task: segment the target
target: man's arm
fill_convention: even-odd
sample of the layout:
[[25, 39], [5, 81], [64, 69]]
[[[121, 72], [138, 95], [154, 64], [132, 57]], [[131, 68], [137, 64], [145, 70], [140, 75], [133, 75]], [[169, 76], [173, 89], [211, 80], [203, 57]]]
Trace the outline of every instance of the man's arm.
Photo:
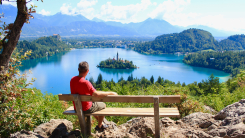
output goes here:
[[104, 97], [110, 95], [119, 95], [115, 92], [107, 92], [99, 91], [95, 91], [92, 95], [92, 96], [99, 97]]

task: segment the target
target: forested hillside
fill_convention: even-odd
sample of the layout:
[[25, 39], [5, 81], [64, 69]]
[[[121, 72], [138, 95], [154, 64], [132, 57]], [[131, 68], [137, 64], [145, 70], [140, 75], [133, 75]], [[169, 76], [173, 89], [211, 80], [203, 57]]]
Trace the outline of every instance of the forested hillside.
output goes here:
[[63, 52], [61, 51], [66, 51], [70, 49], [70, 46], [63, 42], [62, 43], [61, 39], [59, 35], [58, 36], [40, 37], [40, 38], [30, 42], [25, 40], [23, 41], [18, 42], [17, 48], [16, 50], [20, 52], [21, 51], [22, 51], [21, 55], [22, 54], [26, 51], [32, 50], [32, 54], [28, 57], [32, 59], [35, 58], [40, 58], [46, 56], [50, 56], [56, 53]]
[[221, 47], [222, 50], [228, 50], [226, 51], [233, 50], [244, 50], [245, 48], [245, 35], [243, 34], [241, 35], [235, 35], [231, 36], [224, 40], [223, 40], [219, 43]]
[[190, 54], [184, 57], [183, 61], [187, 64], [194, 66], [196, 66], [210, 68], [221, 70], [232, 74], [233, 76], [239, 73], [241, 69], [245, 69], [245, 51], [241, 52], [236, 52], [229, 51], [225, 52], [207, 52]]
[[135, 46], [135, 50], [142, 53], [148, 53], [155, 54], [166, 53], [185, 52], [196, 52], [202, 50], [213, 49], [213, 50], [217, 49], [218, 43], [214, 38], [211, 33], [208, 32], [203, 30], [195, 29], [189, 29], [180, 33], [168, 34], [166, 34], [156, 37], [154, 41], [143, 43], [145, 44], [139, 44]]
[[203, 30], [197, 29], [189, 29], [179, 33], [169, 34], [165, 34], [157, 37], [152, 41], [143, 43], [136, 45], [134, 49], [139, 52], [141, 53], [154, 54], [171, 53], [180, 52], [195, 52], [204, 50], [219, 51], [241, 50], [245, 50], [245, 35], [237, 35], [231, 36], [219, 42], [215, 40], [211, 33], [208, 32]]

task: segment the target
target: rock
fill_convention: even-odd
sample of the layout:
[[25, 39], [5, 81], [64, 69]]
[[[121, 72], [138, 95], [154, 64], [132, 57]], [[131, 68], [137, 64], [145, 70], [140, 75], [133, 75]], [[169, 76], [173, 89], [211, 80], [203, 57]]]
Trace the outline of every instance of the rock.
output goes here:
[[[174, 121], [168, 117], [163, 118], [161, 120], [162, 126], [167, 127], [175, 125], [175, 121]], [[180, 122], [182, 121], [177, 122], [180, 124], [182, 124]]]
[[77, 129], [73, 131], [72, 131], [68, 134], [68, 138], [72, 137], [76, 136], [74, 137], [79, 137], [81, 135], [81, 131]]
[[218, 127], [214, 124], [210, 125], [212, 126], [209, 126], [207, 130], [209, 131], [217, 128]]
[[229, 105], [220, 111], [215, 117], [216, 120], [223, 120], [227, 117], [235, 117], [244, 116], [245, 114], [245, 99], [244, 99], [240, 100], [240, 101], [233, 104]]
[[217, 121], [214, 120], [214, 116], [208, 113], [196, 112], [198, 113], [194, 113], [187, 116], [181, 119], [181, 121], [189, 125], [189, 126], [196, 127], [207, 128], [213, 124], [213, 123]]
[[131, 125], [129, 132], [130, 134], [135, 135], [139, 137], [146, 137], [151, 136], [152, 138], [155, 134], [155, 132], [154, 119], [151, 117], [146, 118], [142, 118], [138, 117], [140, 118], [133, 119], [130, 125]]
[[227, 135], [231, 137], [233, 137], [243, 134], [245, 134], [245, 124], [241, 123], [239, 123], [239, 124], [231, 126], [229, 128], [227, 131]]
[[204, 105], [204, 110], [212, 114], [217, 114], [217, 111], [216, 111], [212, 108], [209, 106]]
[[40, 125], [33, 131], [36, 133], [44, 137], [56, 138], [68, 136], [68, 132], [70, 132], [73, 128], [73, 124], [69, 121], [65, 119], [52, 119], [48, 122]]
[[117, 130], [117, 126], [116, 123], [115, 123], [111, 121], [106, 120], [106, 118], [104, 118], [103, 123], [107, 125], [109, 127], [106, 129], [111, 129], [112, 131], [112, 128], [115, 132]]
[[15, 133], [10, 135], [10, 138], [45, 138], [43, 137], [38, 134], [31, 131], [27, 131], [23, 130], [19, 132], [17, 132]]
[[207, 128], [213, 124], [211, 121], [207, 121], [205, 122], [201, 122], [203, 123], [199, 124], [199, 127], [203, 128]]

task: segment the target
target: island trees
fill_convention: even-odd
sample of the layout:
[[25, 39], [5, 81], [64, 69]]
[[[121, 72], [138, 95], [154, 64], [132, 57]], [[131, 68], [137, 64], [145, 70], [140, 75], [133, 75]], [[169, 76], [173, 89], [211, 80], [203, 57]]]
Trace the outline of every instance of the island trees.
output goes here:
[[[30, 6], [32, 7], [28, 9], [27, 7], [27, 3], [33, 1], [31, 0], [21, 0], [11, 1], [7, 0], [7, 1], [12, 2], [16, 2], [17, 4], [17, 15], [15, 20], [14, 23], [13, 23], [6, 25], [5, 24], [0, 28], [1, 30], [0, 35], [5, 37], [1, 38], [0, 39], [0, 73], [3, 73], [8, 70], [9, 66], [10, 59], [13, 52], [17, 44], [20, 37], [21, 30], [24, 24], [25, 23], [29, 23], [29, 19], [34, 17], [30, 14], [35, 12], [34, 6]], [[5, 0], [0, 0], [0, 4], [2, 5], [2, 2]]]
[[106, 61], [101, 61], [97, 67], [104, 68], [108, 68], [123, 69], [134, 69], [138, 67], [132, 63], [134, 62], [132, 61], [124, 60], [126, 61], [119, 59], [120, 60], [108, 59], [104, 60]]

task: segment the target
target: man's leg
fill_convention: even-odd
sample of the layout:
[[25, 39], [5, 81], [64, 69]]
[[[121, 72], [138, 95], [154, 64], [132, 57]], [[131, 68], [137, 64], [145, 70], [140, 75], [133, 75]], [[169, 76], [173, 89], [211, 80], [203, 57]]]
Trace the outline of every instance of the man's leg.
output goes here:
[[94, 116], [98, 122], [98, 127], [101, 128], [102, 127], [102, 123], [104, 119], [104, 116]]
[[[101, 128], [102, 127], [102, 123], [104, 119], [104, 116], [94, 116], [98, 122], [98, 127]], [[104, 107], [102, 106], [104, 108], [106, 108], [106, 104], [104, 103], [100, 103], [104, 105]]]
[[[85, 113], [92, 113], [98, 111], [99, 111], [106, 108], [106, 104], [102, 102], [94, 102], [92, 106], [89, 110], [85, 111]], [[101, 128], [102, 127], [102, 123], [104, 119], [104, 116], [94, 116], [98, 122], [98, 127]]]

